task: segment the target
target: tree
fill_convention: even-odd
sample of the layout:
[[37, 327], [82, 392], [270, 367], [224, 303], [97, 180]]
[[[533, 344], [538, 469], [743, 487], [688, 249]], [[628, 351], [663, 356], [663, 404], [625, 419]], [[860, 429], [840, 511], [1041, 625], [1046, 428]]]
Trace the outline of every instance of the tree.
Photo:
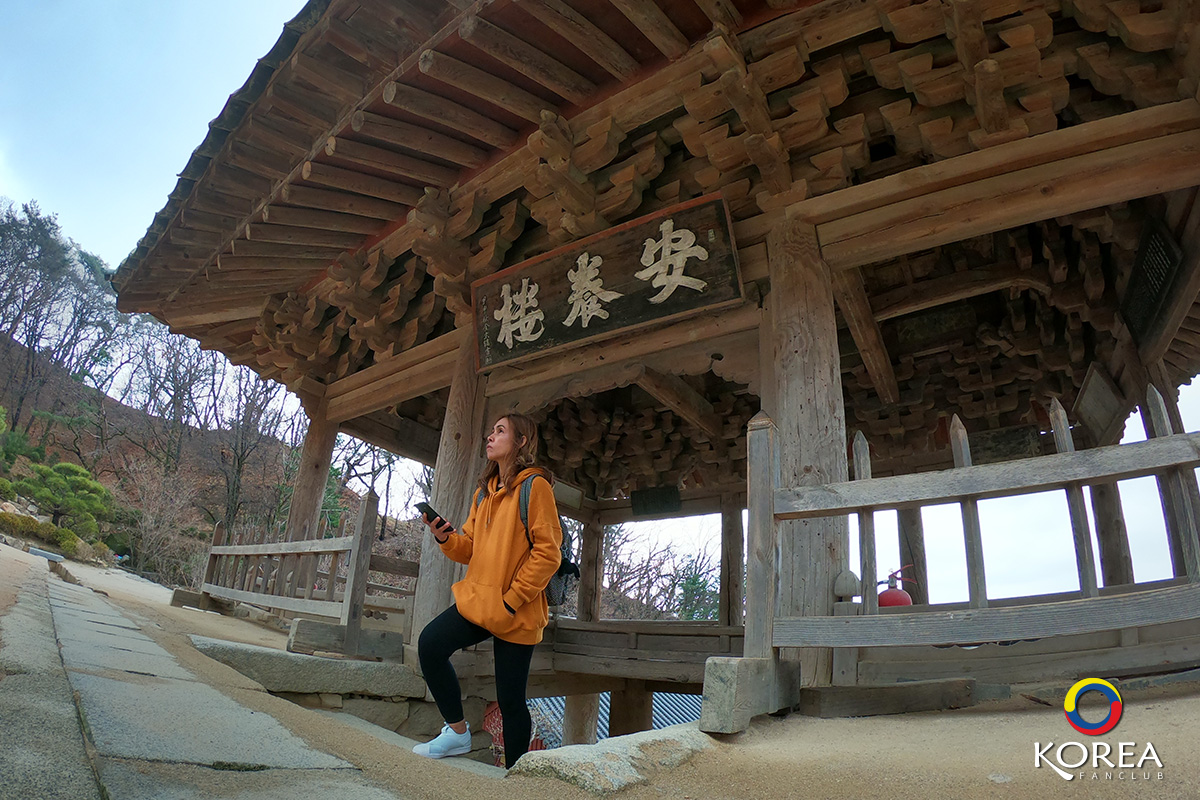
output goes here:
[[92, 540], [99, 534], [98, 522], [109, 518], [112, 508], [111, 494], [82, 467], [64, 461], [53, 466], [31, 465], [33, 475], [16, 482], [15, 487], [18, 492], [33, 501], [42, 511], [51, 515], [51, 522], [56, 526], [69, 528], [82, 538]]
[[140, 572], [152, 569], [162, 582], [193, 586], [197, 583], [197, 573], [206, 553], [205, 543], [199, 539], [181, 535], [189, 523], [196, 491], [196, 477], [163, 472], [161, 463], [144, 455], [129, 460], [115, 491], [118, 499], [131, 510], [125, 516], [133, 569]]

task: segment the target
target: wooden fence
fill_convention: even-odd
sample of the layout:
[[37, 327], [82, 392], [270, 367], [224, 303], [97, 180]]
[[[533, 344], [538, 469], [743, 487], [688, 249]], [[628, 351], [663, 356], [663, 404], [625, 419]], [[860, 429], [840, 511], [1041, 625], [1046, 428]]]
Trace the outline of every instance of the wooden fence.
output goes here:
[[[871, 479], [866, 444], [860, 437], [855, 444], [856, 481], [813, 487], [777, 487], [773, 422], [763, 414], [751, 422], [748, 445], [750, 454], [747, 605], [745, 656], [768, 659], [777, 647], [817, 647], [844, 648], [958, 644], [1028, 639], [1200, 619], [1200, 544], [1197, 539], [1194, 468], [1200, 463], [1200, 434], [1172, 435], [1161, 396], [1151, 386], [1147, 403], [1156, 437], [1144, 442], [1074, 452], [1063, 409], [1056, 402], [1051, 414], [1059, 454], [996, 464], [971, 466], [966, 432], [957, 417], [951, 428], [957, 467], [946, 471]], [[1058, 489], [1065, 491], [1071, 522], [1080, 590], [1067, 599], [1041, 603], [1046, 598], [1027, 598], [1027, 604], [988, 607], [978, 505], [979, 499], [1015, 496]], [[967, 561], [969, 595], [968, 608], [879, 614], [874, 586], [876, 573], [873, 515], [876, 511], [919, 507], [957, 502], [961, 509]], [[1083, 486], [1144, 476], [1157, 475], [1166, 505], [1175, 571], [1180, 581], [1103, 597], [1097, 585], [1090, 526], [1084, 505]], [[861, 543], [862, 606], [853, 616], [776, 617], [773, 606], [777, 521], [858, 514]]]
[[402, 559], [372, 554], [378, 499], [372, 492], [363, 502], [351, 533], [345, 534], [345, 524], [335, 537], [270, 542], [271, 533], [264, 529], [242, 531], [226, 540], [225, 531], [218, 525], [209, 554], [201, 592], [205, 595], [295, 614], [336, 620], [336, 632], [330, 633], [328, 624], [307, 626], [306, 633], [324, 645], [319, 649], [336, 649], [347, 654], [378, 654], [378, 646], [366, 647], [361, 625], [364, 617], [385, 618], [388, 613], [405, 613], [404, 604], [383, 597], [384, 593], [402, 597], [413, 594], [412, 590], [369, 581], [371, 571], [416, 578], [419, 565]]

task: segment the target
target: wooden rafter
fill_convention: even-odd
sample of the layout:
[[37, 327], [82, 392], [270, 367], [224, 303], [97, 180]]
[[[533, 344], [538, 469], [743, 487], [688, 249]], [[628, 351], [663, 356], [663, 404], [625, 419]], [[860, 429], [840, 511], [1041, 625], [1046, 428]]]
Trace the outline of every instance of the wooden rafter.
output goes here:
[[717, 441], [722, 438], [723, 425], [719, 415], [715, 412], [711, 403], [679, 377], [648, 368], [644, 368], [636, 383], [644, 390], [684, 419], [701, 430], [712, 440]]
[[878, 323], [873, 315], [861, 273], [858, 269], [832, 271], [834, 295], [842, 314], [848, 325], [866, 369], [882, 402], [887, 406], [899, 402], [899, 388], [894, 368], [888, 355]]

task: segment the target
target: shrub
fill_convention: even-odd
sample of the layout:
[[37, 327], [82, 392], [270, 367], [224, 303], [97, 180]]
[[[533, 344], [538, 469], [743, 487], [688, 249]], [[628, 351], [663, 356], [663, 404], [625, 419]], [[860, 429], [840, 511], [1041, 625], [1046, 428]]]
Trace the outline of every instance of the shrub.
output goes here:
[[38, 522], [35, 534], [38, 538], [45, 542], [52, 544], [57, 544], [61, 529], [50, 522]]
[[55, 528], [56, 533], [55, 542], [63, 554], [74, 559], [78, 556], [82, 542], [72, 531], [64, 528]]
[[0, 531], [6, 534], [24, 538], [33, 538], [42, 539], [38, 531], [40, 523], [33, 518], [17, 514], [7, 513], [0, 513]]
[[17, 498], [17, 494], [11, 482], [6, 479], [0, 478], [0, 500], [13, 501]]
[[97, 541], [90, 544], [93, 553], [93, 557], [97, 560], [107, 565], [113, 564], [113, 553], [105, 543], [104, 541]]

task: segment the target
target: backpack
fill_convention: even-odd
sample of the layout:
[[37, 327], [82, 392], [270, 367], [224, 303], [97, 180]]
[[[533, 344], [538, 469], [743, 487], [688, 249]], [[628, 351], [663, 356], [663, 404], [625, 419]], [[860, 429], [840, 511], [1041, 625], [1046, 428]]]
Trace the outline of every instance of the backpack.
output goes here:
[[[548, 606], [555, 607], [562, 605], [574, 592], [580, 573], [579, 566], [571, 560], [573, 553], [573, 543], [567, 527], [562, 524], [560, 515], [560, 528], [563, 534], [560, 565], [544, 591]], [[540, 476], [534, 475], [522, 480], [519, 495], [519, 509], [520, 517], [525, 529], [525, 533], [531, 552], [534, 546], [529, 530], [528, 521], [529, 507], [533, 480]], [[486, 493], [481, 490], [476, 493], [475, 505], [477, 509], [482, 503]]]

